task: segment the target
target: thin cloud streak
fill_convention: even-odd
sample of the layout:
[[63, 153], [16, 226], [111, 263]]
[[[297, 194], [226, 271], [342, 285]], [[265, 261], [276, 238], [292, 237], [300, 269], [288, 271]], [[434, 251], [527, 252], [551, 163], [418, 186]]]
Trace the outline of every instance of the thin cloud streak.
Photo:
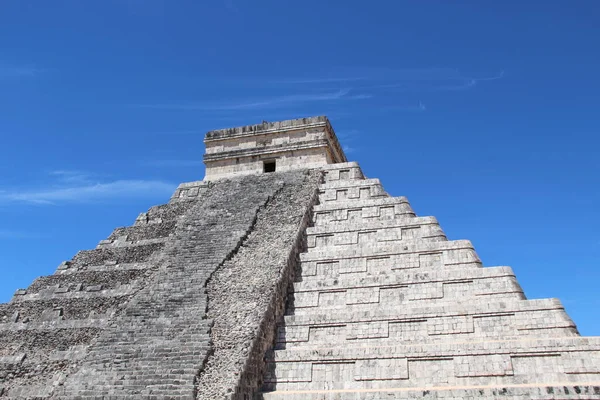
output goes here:
[[144, 161], [140, 162], [140, 166], [157, 167], [191, 167], [202, 166], [204, 165], [203, 161], [199, 160], [187, 160], [169, 159], [164, 160], [156, 160]]
[[436, 76], [432, 75], [430, 79], [425, 79], [422, 77], [418, 79], [406, 79], [406, 77], [390, 77], [389, 83], [374, 84], [356, 87], [356, 89], [365, 90], [390, 89], [395, 89], [399, 91], [412, 92], [431, 92], [440, 91], [463, 90], [469, 89], [476, 86], [480, 82], [498, 80], [504, 78], [504, 70], [498, 74], [490, 77], [479, 78], [465, 77], [457, 73], [444, 76]]
[[218, 105], [213, 105], [200, 103], [180, 104], [146, 104], [134, 105], [134, 107], [144, 108], [176, 110], [213, 111], [235, 111], [261, 109], [296, 105], [304, 103], [345, 100], [357, 100], [368, 99], [372, 95], [364, 94], [350, 95], [350, 89], [342, 89], [338, 91], [316, 94], [300, 94], [274, 97], [269, 99]]
[[75, 170], [53, 170], [49, 172], [49, 175], [56, 177], [59, 182], [70, 183], [74, 183], [89, 182], [89, 178], [90, 178], [89, 174], [81, 171]]
[[26, 66], [14, 66], [0, 65], [0, 79], [27, 77], [33, 77], [39, 74], [41, 70], [34, 67]]
[[149, 180], [116, 180], [116, 181], [101, 183], [86, 183], [72, 186], [58, 187], [49, 187], [38, 190], [18, 190], [0, 191], [0, 204], [57, 205], [71, 203], [86, 203], [118, 199], [148, 197], [146, 196], [170, 195], [175, 189], [176, 185], [161, 181]]
[[[383, 68], [363, 68], [339, 70], [339, 76], [333, 76], [333, 71], [326, 72], [324, 76], [287, 78], [247, 77], [240, 81], [265, 87], [277, 85], [280, 91], [285, 90], [283, 94], [270, 97], [233, 100], [227, 103], [189, 102], [177, 104], [133, 104], [128, 106], [137, 108], [204, 112], [211, 113], [210, 118], [236, 113], [236, 117], [243, 112], [264, 112], [278, 110], [296, 110], [302, 106], [306, 113], [311, 109], [321, 109], [323, 103], [329, 103], [328, 106], [347, 105], [349, 101], [363, 101], [365, 106], [375, 106], [369, 99], [378, 98], [378, 109], [393, 109], [397, 111], [422, 112], [427, 110], [426, 106], [420, 101], [417, 106], [393, 106], [397, 102], [417, 101], [414, 97], [410, 99], [408, 94], [423, 96], [433, 92], [470, 90], [484, 82], [499, 80], [504, 78], [504, 70], [496, 75], [478, 78], [463, 75], [458, 69], [446, 68], [387, 69]], [[285, 94], [291, 87], [295, 88], [296, 94]], [[397, 98], [404, 93], [404, 99]], [[286, 84], [288, 89], [282, 89]]]
[[451, 86], [442, 86], [436, 89], [442, 91], [465, 90], [475, 87], [479, 82], [492, 81], [499, 80], [504, 77], [504, 71], [501, 71], [499, 74], [494, 76], [481, 78], [472, 78], [464, 79], [462, 84]]
[[367, 77], [350, 77], [324, 78], [320, 78], [297, 78], [285, 79], [269, 81], [265, 83], [274, 84], [288, 84], [292, 85], [297, 84], [318, 84], [329, 83], [346, 82], [350, 82], [371, 79]]
[[427, 110], [426, 106], [423, 102], [419, 101], [417, 105], [412, 106], [402, 105], [389, 106], [381, 108], [381, 111], [404, 111], [423, 112]]
[[[261, 83], [268, 84], [287, 84], [291, 85], [296, 84], [300, 85], [309, 84], [322, 84], [327, 83], [350, 82], [368, 81], [372, 82], [383, 81], [426, 81], [456, 79], [463, 79], [457, 69], [445, 68], [426, 68], [404, 69], [370, 68], [347, 68], [339, 72], [340, 76], [332, 77], [330, 73], [329, 76], [301, 78], [285, 78], [273, 80], [265, 80]], [[256, 78], [249, 81], [257, 83]]]

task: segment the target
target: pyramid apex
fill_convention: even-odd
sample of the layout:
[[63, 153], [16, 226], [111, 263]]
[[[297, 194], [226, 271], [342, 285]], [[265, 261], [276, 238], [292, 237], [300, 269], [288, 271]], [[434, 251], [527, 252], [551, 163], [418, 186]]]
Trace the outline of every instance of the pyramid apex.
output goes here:
[[206, 175], [205, 180], [212, 180], [236, 176], [278, 171], [285, 171], [308, 168], [316, 168], [329, 164], [346, 162], [347, 160], [328, 118], [324, 116], [311, 117], [272, 122], [264, 121], [258, 124], [208, 131], [205, 137], [206, 152], [204, 156], [204, 160], [206, 167]]

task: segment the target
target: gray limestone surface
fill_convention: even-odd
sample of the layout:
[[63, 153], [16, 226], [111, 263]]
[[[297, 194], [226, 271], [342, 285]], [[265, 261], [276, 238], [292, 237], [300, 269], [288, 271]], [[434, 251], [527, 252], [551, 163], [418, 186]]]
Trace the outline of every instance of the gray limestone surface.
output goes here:
[[[296, 259], [310, 204], [314, 200], [320, 174], [299, 170], [293, 172], [244, 177], [218, 181], [193, 192], [173, 198], [168, 205], [156, 207], [139, 216], [132, 227], [118, 229], [95, 249], [78, 253], [71, 261], [61, 264], [54, 275], [37, 279], [29, 289], [19, 291], [11, 302], [0, 306], [0, 396], [7, 398], [118, 399], [177, 399], [212, 398], [201, 385], [212, 380], [218, 387], [218, 395], [254, 392], [260, 385], [264, 369], [263, 353], [271, 345], [275, 330], [274, 308], [278, 307], [287, 292], [288, 274]], [[236, 299], [252, 305], [235, 317]], [[269, 232], [274, 241], [266, 246], [257, 238]], [[249, 329], [238, 334], [236, 323], [245, 323]], [[256, 362], [244, 363], [248, 353], [253, 353]], [[220, 291], [212, 281], [228, 281]], [[233, 312], [224, 319], [219, 309]]]
[[228, 398], [243, 399], [248, 398], [257, 391], [265, 371], [263, 358], [266, 351], [273, 343], [278, 319], [283, 316], [285, 300], [289, 286], [292, 282], [299, 252], [304, 249], [303, 234], [310, 217], [306, 201], [316, 201], [316, 189], [320, 173], [314, 172], [307, 178], [297, 173], [294, 182], [282, 187], [258, 213], [254, 226], [234, 257], [226, 261], [212, 276], [207, 284], [208, 304], [207, 316], [215, 322], [211, 330], [212, 352], [198, 379], [198, 399], [205, 400]]
[[0, 399], [119, 400], [123, 399], [250, 400], [494, 399], [600, 399], [600, 337], [582, 337], [558, 299], [527, 299], [510, 266], [485, 267], [469, 240], [448, 240], [436, 218], [417, 216], [406, 198], [389, 196], [378, 179], [366, 179], [357, 163], [347, 163], [328, 120], [324, 116], [210, 132], [207, 136], [207, 175], [217, 179], [180, 184], [168, 203], [139, 214], [133, 226], [118, 228], [94, 249], [82, 251], [58, 267], [55, 274], [37, 279], [29, 288], [18, 290], [9, 304], [0, 304]]
[[600, 337], [582, 338], [558, 299], [527, 300], [510, 267], [484, 267], [471, 243], [465, 240], [449, 241], [434, 217], [417, 217], [406, 199], [390, 197], [377, 179], [365, 179], [357, 163], [340, 163], [323, 167], [325, 181], [319, 188], [319, 203], [313, 207], [313, 226], [307, 228], [307, 250], [300, 255], [299, 271], [292, 287], [285, 316], [279, 321], [276, 342], [267, 356], [267, 366], [261, 398], [265, 400], [359, 400], [432, 398], [447, 399], [501, 398], [514, 399], [600, 399]]
[[[89, 355], [89, 348], [106, 329], [124, 312], [126, 304], [141, 290], [151, 282], [159, 267], [157, 253], [163, 249], [163, 243], [141, 246], [131, 241], [113, 242], [106, 248], [79, 252], [73, 259], [60, 265], [54, 275], [39, 278], [27, 289], [18, 290], [9, 304], [0, 304], [0, 396], [11, 398], [47, 398], [60, 389], [68, 375], [77, 369], [82, 359]], [[126, 228], [132, 233], [144, 228], [146, 223], [150, 223], [163, 232], [160, 236], [164, 242], [173, 229], [172, 222], [188, 210], [193, 202], [186, 202], [154, 207], [144, 214], [147, 218], [145, 223]], [[168, 227], [163, 230], [163, 222]]]

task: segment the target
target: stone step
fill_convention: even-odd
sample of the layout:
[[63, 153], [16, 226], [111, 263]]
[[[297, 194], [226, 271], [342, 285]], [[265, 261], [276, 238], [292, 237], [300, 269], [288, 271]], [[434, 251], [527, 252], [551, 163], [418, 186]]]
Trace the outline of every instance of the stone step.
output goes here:
[[[327, 181], [319, 185], [319, 191], [325, 192], [332, 190], [344, 189], [361, 188], [365, 188], [369, 189], [375, 186], [376, 187], [382, 188], [381, 182], [376, 178], [365, 178], [363, 179], [342, 179], [335, 181]], [[387, 195], [384, 190], [381, 194]]]
[[361, 200], [360, 202], [352, 201], [332, 201], [320, 204], [313, 207], [313, 218], [315, 225], [319, 226], [334, 223], [359, 224], [379, 220], [404, 219], [416, 216], [410, 205], [406, 197], [380, 197], [380, 198]]
[[435, 219], [430, 217], [422, 218], [417, 217], [410, 220], [396, 220], [376, 221], [360, 225], [348, 225], [344, 226], [331, 224], [331, 225], [314, 227], [307, 230], [307, 240], [308, 252], [317, 247], [360, 245], [366, 245], [377, 242], [393, 242], [397, 244], [412, 240], [433, 241], [442, 241], [447, 240], [445, 235]]
[[348, 163], [329, 164], [320, 168], [325, 172], [325, 181], [328, 182], [342, 180], [347, 180], [364, 179], [364, 176], [357, 162], [346, 162]]
[[515, 280], [508, 278], [492, 278], [485, 280], [465, 280], [449, 282], [440, 282], [405, 285], [400, 284], [394, 285], [361, 287], [356, 285], [337, 289], [333, 288], [318, 291], [296, 292], [291, 300], [290, 308], [294, 315], [303, 315], [313, 313], [336, 313], [350, 311], [366, 310], [375, 305], [383, 307], [405, 307], [425, 303], [429, 305], [438, 305], [442, 303], [477, 301], [482, 298], [488, 301], [524, 300], [525, 296]]
[[[353, 274], [345, 274], [334, 277], [328, 276], [307, 278], [293, 284], [293, 289], [294, 293], [322, 291], [331, 289], [335, 289], [355, 287], [375, 287], [404, 285], [459, 282], [467, 280], [477, 281], [481, 280], [485, 281], [491, 279], [514, 279], [515, 275], [511, 267], [505, 266], [497, 266], [495, 267], [488, 267], [464, 269], [441, 269], [437, 268], [431, 269], [424, 268], [417, 270], [397, 270], [392, 273], [382, 274], [371, 274], [358, 277]], [[516, 281], [514, 285], [519, 285]]]
[[4, 324], [0, 324], [0, 354], [10, 356], [25, 354], [24, 363], [58, 362], [67, 358], [69, 352], [74, 358], [77, 346], [87, 347], [103, 330], [104, 322], [97, 320], [89, 320], [87, 321], [59, 321], [54, 324], [44, 323], [34, 323], [27, 327], [24, 323], [20, 327], [15, 324], [9, 327]]
[[11, 304], [18, 306], [31, 307], [24, 303], [39, 301], [52, 301], [58, 305], [64, 300], [75, 299], [81, 299], [85, 300], [95, 298], [108, 298], [128, 296], [134, 293], [136, 289], [136, 283], [135, 281], [130, 284], [116, 285], [111, 288], [102, 284], [88, 285], [84, 286], [79, 284], [67, 285], [59, 287], [54, 287], [48, 288], [36, 293], [31, 293], [27, 292], [13, 297]]
[[97, 265], [89, 265], [84, 268], [79, 269], [75, 268], [70, 268], [70, 266], [62, 267], [63, 263], [55, 273], [55, 275], [63, 275], [76, 274], [84, 272], [109, 272], [121, 270], [146, 270], [151, 269], [156, 267], [155, 265], [145, 262], [135, 263], [117, 263], [113, 261], [108, 261], [103, 264]]
[[191, 200], [197, 200], [203, 196], [210, 187], [210, 183], [202, 181], [195, 181], [191, 182], [181, 183], [177, 188], [172, 196], [169, 204], [182, 201]]
[[279, 390], [262, 393], [262, 400], [377, 400], [386, 399], [390, 400], [403, 399], [439, 399], [452, 400], [475, 399], [495, 399], [500, 398], [508, 400], [520, 400], [529, 399], [534, 400], [561, 399], [600, 399], [600, 380], [586, 379], [584, 378], [576, 382], [554, 382], [547, 384], [538, 384], [534, 383], [491, 386], [482, 385], [476, 386], [455, 386], [451, 387], [427, 386], [408, 388], [362, 389], [328, 390], [293, 390], [287, 391]]
[[165, 243], [150, 243], [152, 244], [133, 245], [125, 247], [113, 247], [80, 251], [75, 255], [70, 263], [69, 267], [83, 269], [91, 265], [102, 265], [108, 262], [117, 264], [124, 263], [146, 262], [152, 254], [163, 249]]
[[3, 400], [8, 400], [15, 399], [13, 400], [34, 399], [45, 399], [51, 396], [53, 389], [52, 382], [48, 382], [47, 384], [33, 384], [29, 381], [21, 382], [21, 385], [16, 385], [9, 388], [8, 385], [4, 390], [0, 390], [0, 395]]
[[[466, 249], [475, 251], [471, 241], [465, 240], [437, 241], [432, 242], [415, 240], [400, 245], [396, 243], [375, 242], [362, 245], [349, 246], [337, 249], [314, 249], [309, 252], [301, 254], [300, 260], [301, 262], [329, 260], [337, 260], [349, 258], [381, 256], [393, 254], [422, 254], [440, 254], [445, 251], [462, 250]], [[467, 261], [471, 261], [474, 257], [470, 256]], [[460, 261], [464, 262], [463, 257], [460, 257]], [[456, 261], [452, 259], [449, 261]]]
[[196, 203], [194, 202], [183, 201], [185, 202], [169, 202], [171, 203], [151, 207], [148, 211], [139, 215], [136, 220], [134, 226], [161, 223], [174, 220], [178, 217], [182, 215]]
[[82, 271], [73, 270], [72, 273], [66, 274], [60, 273], [48, 276], [37, 278], [27, 289], [26, 296], [22, 296], [21, 299], [30, 298], [32, 294], [37, 294], [42, 297], [63, 296], [67, 293], [78, 292], [96, 292], [101, 290], [120, 289], [125, 285], [128, 285], [142, 278], [151, 276], [154, 270], [137, 268], [129, 269], [125, 268], [113, 269], [109, 271], [93, 271], [88, 270]]
[[470, 299], [465, 302], [450, 302], [439, 305], [422, 304], [393, 308], [373, 303], [369, 309], [358, 311], [341, 310], [333, 315], [327, 312], [310, 314], [287, 315], [279, 329], [279, 341], [284, 342], [309, 341], [311, 331], [333, 328], [338, 330], [337, 334], [347, 338], [369, 338], [388, 337], [391, 330], [399, 335], [408, 334], [417, 337], [426, 337], [430, 335], [451, 335], [476, 333], [475, 328], [484, 329], [496, 328], [505, 334], [507, 331], [532, 330], [546, 331], [550, 329], [563, 328], [570, 333], [577, 328], [565, 312], [561, 303], [556, 299], [528, 300], [510, 300], [498, 302], [492, 302], [482, 299]]
[[66, 320], [84, 320], [95, 316], [110, 315], [128, 301], [133, 292], [127, 285], [120, 289], [110, 290], [101, 290], [97, 292], [74, 292], [65, 297], [39, 298], [33, 297], [27, 298], [28, 295], [20, 296], [25, 298], [3, 305], [0, 309], [0, 326], [12, 323], [25, 324], [35, 322], [56, 322]]
[[89, 328], [96, 328], [103, 329], [107, 325], [110, 315], [104, 314], [97, 314], [95, 315], [91, 315], [87, 318], [66, 320], [57, 319], [53, 321], [32, 321], [12, 323], [6, 323], [0, 324], [0, 332], [5, 333], [9, 331], [13, 332], [32, 331], [63, 329], [67, 330]]
[[369, 275], [365, 274], [345, 274], [334, 277], [308, 276], [299, 282], [295, 282], [289, 305], [291, 312], [296, 315], [316, 312], [321, 313], [336, 313], [353, 308], [370, 308], [370, 304], [381, 303], [390, 306], [403, 307], [417, 304], [417, 302], [431, 302], [440, 303], [449, 301], [454, 302], [469, 298], [486, 298], [490, 301], [498, 302], [500, 298], [525, 300], [525, 296], [510, 267], [495, 267], [491, 268], [477, 268], [446, 270], [421, 270], [417, 272], [395, 271], [390, 274]]
[[360, 179], [345, 179], [333, 181], [327, 181], [319, 186], [319, 190], [341, 189], [357, 187], [362, 187], [381, 186], [380, 180], [376, 178], [364, 178]]
[[172, 234], [174, 231], [176, 223], [175, 219], [171, 220], [166, 220], [159, 224], [136, 225], [127, 227], [121, 227], [114, 230], [107, 240], [111, 242], [115, 242], [119, 241], [134, 244], [143, 240], [165, 238]]
[[307, 236], [326, 234], [330, 234], [361, 231], [364, 230], [372, 230], [392, 228], [398, 227], [403, 228], [418, 228], [425, 225], [439, 225], [439, 224], [436, 218], [431, 216], [426, 216], [424, 217], [416, 217], [408, 219], [388, 220], [377, 221], [379, 220], [368, 221], [362, 224], [352, 224], [348, 225], [340, 224], [331, 224], [320, 226], [307, 227], [306, 232]]
[[584, 339], [580, 337], [567, 338], [481, 341], [466, 341], [462, 343], [438, 343], [407, 346], [363, 347], [348, 348], [340, 346], [302, 350], [278, 350], [268, 355], [266, 382], [268, 387], [280, 389], [340, 389], [405, 387], [409, 388], [424, 385], [485, 385], [522, 383], [525, 376], [549, 383], [569, 381], [574, 382], [584, 379], [600, 379], [600, 338]]
[[164, 237], [147, 239], [143, 239], [135, 241], [128, 241], [125, 237], [121, 237], [114, 240], [111, 239], [101, 240], [96, 247], [96, 249], [113, 248], [126, 248], [134, 246], [157, 244], [165, 243], [168, 239], [168, 237]]
[[311, 251], [300, 255], [302, 276], [324, 276], [363, 273], [370, 273], [375, 274], [410, 269], [430, 269], [437, 268], [444, 269], [481, 268], [481, 263], [470, 241], [462, 240], [455, 241], [413, 241], [402, 244], [380, 242], [370, 245], [341, 247], [337, 248], [316, 248]]
[[378, 179], [364, 179], [362, 180], [343, 180], [326, 182], [326, 183], [319, 186], [319, 201], [323, 204], [340, 201], [344, 202], [348, 201], [359, 201], [390, 196], [384, 191], [383, 187]]
[[293, 350], [323, 348], [342, 346], [348, 348], [358, 348], [376, 346], [389, 346], [397, 344], [407, 344], [422, 345], [436, 343], [459, 343], [464, 341], [499, 340], [512, 340], [544, 337], [549, 338], [578, 336], [577, 332], [573, 326], [552, 327], [541, 330], [521, 329], [516, 324], [522, 321], [515, 320], [515, 315], [504, 314], [484, 317], [443, 318], [418, 319], [389, 322], [365, 322], [331, 325], [309, 326], [308, 330], [294, 327], [290, 328], [282, 327], [278, 332], [276, 350]]

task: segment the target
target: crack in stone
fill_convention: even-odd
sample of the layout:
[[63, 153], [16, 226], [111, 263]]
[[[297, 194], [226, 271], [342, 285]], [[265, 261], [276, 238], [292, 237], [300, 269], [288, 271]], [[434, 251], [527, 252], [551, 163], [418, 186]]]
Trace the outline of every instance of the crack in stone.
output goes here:
[[[255, 229], [259, 214], [263, 210], [268, 207], [269, 203], [282, 191], [285, 185], [283, 183], [272, 195], [268, 196], [266, 200], [258, 207], [257, 207], [253, 218], [247, 230], [239, 239], [237, 244], [217, 266], [210, 274], [205, 281], [204, 288], [207, 299], [204, 318], [208, 318], [210, 310], [210, 299], [207, 288], [215, 274], [219, 272], [226, 263], [237, 255], [240, 249], [248, 239], [250, 235]], [[207, 364], [211, 357], [213, 357], [215, 350], [213, 344], [212, 328], [215, 322], [211, 320], [209, 331], [210, 336], [209, 349], [202, 362], [202, 364], [197, 373], [194, 379], [194, 398], [197, 398], [198, 394], [198, 379], [205, 369]]]

